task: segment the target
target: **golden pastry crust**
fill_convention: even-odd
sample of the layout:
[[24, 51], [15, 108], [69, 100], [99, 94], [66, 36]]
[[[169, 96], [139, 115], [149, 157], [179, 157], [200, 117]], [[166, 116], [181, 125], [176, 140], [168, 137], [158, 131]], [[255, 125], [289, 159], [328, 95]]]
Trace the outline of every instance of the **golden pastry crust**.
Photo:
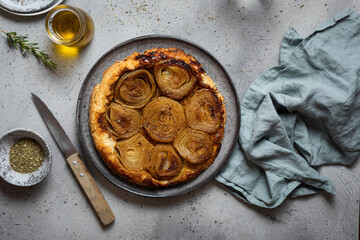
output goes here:
[[[117, 61], [104, 72], [101, 83], [95, 86], [90, 98], [89, 115], [89, 125], [94, 144], [103, 159], [113, 172], [129, 179], [129, 181], [145, 186], [158, 187], [163, 187], [172, 186], [190, 180], [197, 176], [211, 165], [214, 161], [220, 149], [224, 132], [226, 113], [223, 96], [217, 90], [213, 81], [206, 73], [198, 61], [193, 57], [176, 48], [163, 49], [163, 48], [148, 49], [143, 53], [134, 52], [133, 54], [121, 61]], [[185, 109], [186, 105], [197, 90], [203, 89], [207, 89], [213, 93], [216, 100], [216, 105], [217, 119], [220, 115], [220, 126], [215, 133], [209, 134], [214, 144], [214, 148], [210, 158], [200, 164], [191, 164], [182, 157], [182, 169], [176, 171], [176, 176], [171, 178], [158, 178], [146, 167], [140, 171], [135, 171], [125, 168], [120, 159], [119, 154], [116, 148], [118, 142], [127, 140], [117, 138], [107, 127], [106, 121], [106, 113], [110, 104], [114, 102], [114, 91], [117, 83], [123, 74], [140, 69], [145, 69], [152, 73], [157, 62], [168, 60], [175, 66], [180, 66], [191, 74], [196, 77], [196, 82], [191, 93], [181, 99], [176, 99]], [[142, 134], [152, 145], [163, 144], [151, 138], [142, 125], [138, 134]], [[155, 94], [150, 102], [158, 97], [168, 97], [167, 93], [160, 90]], [[143, 108], [140, 108], [141, 113]], [[172, 142], [167, 144], [174, 144]]]

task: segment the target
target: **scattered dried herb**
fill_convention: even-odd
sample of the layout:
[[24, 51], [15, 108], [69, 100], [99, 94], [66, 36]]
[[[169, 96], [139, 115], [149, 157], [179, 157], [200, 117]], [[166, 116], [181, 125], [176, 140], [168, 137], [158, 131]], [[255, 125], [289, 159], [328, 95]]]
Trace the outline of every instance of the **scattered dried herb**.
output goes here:
[[10, 149], [9, 158], [10, 166], [16, 171], [20, 173], [30, 173], [36, 171], [42, 164], [44, 160], [44, 153], [39, 143], [34, 140], [30, 138], [23, 138], [16, 142]]

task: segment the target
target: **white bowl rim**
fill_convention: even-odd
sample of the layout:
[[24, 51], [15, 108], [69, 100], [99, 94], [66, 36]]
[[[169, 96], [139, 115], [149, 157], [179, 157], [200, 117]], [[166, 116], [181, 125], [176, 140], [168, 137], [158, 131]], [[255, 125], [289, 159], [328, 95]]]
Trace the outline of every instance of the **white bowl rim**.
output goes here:
[[[10, 184], [23, 187], [30, 186], [34, 185], [42, 181], [49, 173], [51, 168], [52, 162], [52, 158], [51, 151], [47, 143], [41, 135], [33, 130], [29, 129], [21, 128], [15, 128], [5, 133], [0, 139], [0, 177]], [[17, 172], [11, 168], [8, 158], [9, 154], [10, 147], [18, 140], [26, 137], [30, 138], [38, 142], [41, 146], [44, 152], [44, 163], [34, 172], [25, 174]]]

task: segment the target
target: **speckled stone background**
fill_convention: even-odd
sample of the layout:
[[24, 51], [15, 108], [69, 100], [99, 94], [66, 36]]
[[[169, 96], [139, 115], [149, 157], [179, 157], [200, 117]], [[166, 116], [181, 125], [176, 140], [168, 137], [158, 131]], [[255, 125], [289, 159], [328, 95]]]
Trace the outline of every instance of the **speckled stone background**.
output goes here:
[[90, 170], [116, 216], [115, 223], [103, 229], [77, 184], [57, 147], [32, 103], [30, 92], [36, 93], [48, 104], [78, 149], [80, 149], [77, 133], [75, 112], [78, 94], [86, 74], [101, 55], [117, 44], [134, 37], [151, 34], [165, 34], [183, 37], [200, 45], [212, 53], [225, 67], [234, 81], [241, 100], [252, 81], [261, 73], [278, 63], [280, 42], [283, 34], [289, 27], [294, 27], [304, 37], [311, 33], [315, 27], [346, 7], [359, 12], [360, 2], [355, 0], [290, 0], [286, 1], [256, 0], [218, 0], [210, 1], [176, 0], [171, 1], [159, 0], [148, 1], [142, 0], [69, 1], [64, 3], [79, 7], [90, 13], [96, 25], [95, 36], [91, 44], [77, 53], [54, 45], [47, 37], [44, 25], [45, 15], [30, 17], [17, 17], [0, 10], [0, 28], [6, 31], [14, 31], [29, 36], [31, 41], [39, 42], [41, 48], [50, 54], [60, 67], [55, 73], [47, 69], [32, 56], [24, 55], [9, 46], [4, 35], [0, 35], [0, 136], [12, 128], [29, 128], [38, 132], [48, 141], [53, 153], [53, 165], [49, 176], [38, 185], [27, 188], [14, 187], [0, 179], [0, 239], [289, 239], [358, 239], [359, 213], [359, 189], [360, 165], [359, 160], [353, 167], [329, 166], [320, 168], [320, 172], [333, 182], [337, 190], [337, 195], [320, 194], [296, 199], [288, 199], [279, 208], [268, 210], [251, 206], [235, 198], [214, 180], [192, 192], [181, 196], [164, 199], [152, 199], [131, 194], [112, 185], [91, 166]]

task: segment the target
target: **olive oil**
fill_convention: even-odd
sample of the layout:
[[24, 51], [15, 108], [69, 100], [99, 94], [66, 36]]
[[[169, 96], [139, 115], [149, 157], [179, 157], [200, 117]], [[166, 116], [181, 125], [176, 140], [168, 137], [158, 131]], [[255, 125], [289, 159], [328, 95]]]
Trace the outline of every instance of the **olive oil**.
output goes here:
[[60, 38], [66, 40], [70, 40], [74, 38], [79, 31], [80, 29], [80, 23], [79, 19], [73, 12], [66, 10], [62, 11], [61, 11], [56, 15], [55, 15], [52, 21], [52, 27], [55, 34]]
[[71, 46], [80, 47], [84, 46], [89, 43], [92, 39], [94, 34], [94, 23], [89, 14], [82, 10], [68, 5], [59, 5], [50, 11], [47, 16], [45, 25], [48, 35], [52, 41], [59, 44]]

